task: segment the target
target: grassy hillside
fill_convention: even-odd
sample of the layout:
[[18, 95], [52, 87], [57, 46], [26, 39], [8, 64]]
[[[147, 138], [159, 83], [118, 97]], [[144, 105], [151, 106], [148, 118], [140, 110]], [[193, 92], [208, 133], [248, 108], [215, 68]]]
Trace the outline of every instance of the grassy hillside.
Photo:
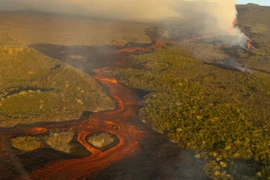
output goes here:
[[[268, 163], [270, 159], [270, 150], [269, 152], [270, 140], [269, 132], [270, 124], [270, 75], [261, 73], [256, 73], [252, 74], [218, 68], [214, 66], [206, 65], [178, 47], [169, 47], [171, 48], [158, 50], [147, 54], [134, 56], [136, 63], [144, 65], [145, 69], [119, 69], [114, 72], [120, 80], [120, 82], [133, 88], [144, 89], [152, 92], [144, 98], [145, 105], [140, 111], [140, 119], [151, 124], [153, 128], [160, 132], [167, 134], [172, 140], [180, 144], [180, 147], [198, 150], [198, 158], [207, 159], [209, 163], [205, 168], [210, 176], [220, 179], [229, 179], [233, 176], [237, 179], [247, 177], [267, 177], [269, 170]], [[242, 160], [246, 165], [246, 167], [239, 167], [235, 160]], [[246, 168], [247, 172], [240, 172], [236, 169]]]
[[79, 45], [91, 46], [94, 45], [98, 46], [103, 45], [121, 45], [130, 42], [145, 43], [150, 42], [149, 36], [145, 35], [144, 30], [150, 26], [137, 23], [116, 22], [103, 20], [97, 20], [85, 18], [65, 16], [42, 14], [43, 13], [19, 12], [0, 12], [0, 32], [8, 33], [9, 36], [22, 44], [26, 45], [44, 43], [42, 44], [64, 45], [68, 46]]
[[270, 7], [264, 6], [258, 6], [260, 5], [249, 3], [251, 4], [243, 5], [237, 5], [238, 17], [241, 22], [245, 22], [251, 24], [255, 26], [259, 24], [270, 27], [270, 22], [268, 16], [269, 18], [270, 12]]
[[58, 121], [79, 118], [83, 111], [96, 111], [114, 108], [114, 103], [102, 90], [95, 80], [79, 71], [56, 60], [50, 58], [33, 49], [28, 48], [20, 45], [5, 35], [1, 35], [0, 38], [0, 126], [4, 127], [11, 126], [18, 124], [25, 124], [43, 121]]
[[270, 23], [269, 19], [270, 15], [270, 7], [264, 7], [253, 4], [247, 4], [249, 5], [242, 6], [238, 6], [239, 18], [238, 16], [240, 24], [249, 28], [249, 32], [247, 32], [247, 35], [253, 40], [255, 48], [253, 51], [255, 55], [243, 59], [243, 62], [250, 67], [252, 67], [256, 69], [265, 71], [270, 72], [270, 55], [269, 57], [270, 51]]

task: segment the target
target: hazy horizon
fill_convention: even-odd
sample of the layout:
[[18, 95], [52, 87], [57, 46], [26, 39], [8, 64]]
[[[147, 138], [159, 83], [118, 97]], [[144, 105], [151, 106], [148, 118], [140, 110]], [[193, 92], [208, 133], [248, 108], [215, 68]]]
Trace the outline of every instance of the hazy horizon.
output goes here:
[[246, 4], [251, 3], [258, 4], [264, 6], [270, 6], [270, 1], [268, 0], [237, 0], [236, 4]]

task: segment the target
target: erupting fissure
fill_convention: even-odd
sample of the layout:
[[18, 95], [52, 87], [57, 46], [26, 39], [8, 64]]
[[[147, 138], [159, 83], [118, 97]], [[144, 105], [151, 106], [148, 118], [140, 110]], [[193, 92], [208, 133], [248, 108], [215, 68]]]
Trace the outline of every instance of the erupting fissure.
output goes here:
[[[247, 43], [246, 50], [249, 51], [251, 50], [252, 44], [251, 46], [252, 40], [251, 39], [247, 37]], [[233, 25], [234, 28], [236, 28], [239, 24], [237, 20], [234, 20]], [[242, 28], [241, 31], [243, 31]]]
[[252, 46], [252, 44], [251, 46], [252, 41], [249, 37], [247, 41], [247, 51], [250, 51]]
[[[217, 36], [213, 35], [209, 34], [210, 35], [195, 36], [195, 35], [188, 39], [187, 39], [182, 40], [182, 42], [186, 43], [190, 42], [203, 40], [206, 39], [210, 39], [215, 37]], [[252, 46], [252, 40], [246, 36], [244, 36], [246, 42], [245, 45], [246, 43], [246, 48], [245, 48], [247, 51], [248, 52], [251, 50]], [[238, 28], [239, 25], [238, 21], [235, 19], [232, 24], [232, 28]], [[243, 31], [242, 27], [241, 29], [240, 29], [242, 33]], [[241, 41], [240, 43], [239, 41], [238, 43], [242, 45]]]

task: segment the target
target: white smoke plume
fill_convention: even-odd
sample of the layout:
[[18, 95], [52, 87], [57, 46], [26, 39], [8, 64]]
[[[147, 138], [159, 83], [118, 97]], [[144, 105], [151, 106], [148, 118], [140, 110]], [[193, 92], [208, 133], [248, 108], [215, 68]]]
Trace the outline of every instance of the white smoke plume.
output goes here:
[[199, 19], [203, 18], [205, 28], [215, 32], [226, 33], [238, 37], [239, 41], [247, 38], [242, 34], [238, 28], [234, 28], [232, 24], [237, 17], [237, 13], [235, 5], [237, 0], [0, 0], [0, 10], [32, 10], [53, 13], [58, 13], [74, 15], [79, 15], [102, 18], [126, 21], [147, 22], [163, 22], [169, 19], [183, 19], [187, 18], [193, 20]]

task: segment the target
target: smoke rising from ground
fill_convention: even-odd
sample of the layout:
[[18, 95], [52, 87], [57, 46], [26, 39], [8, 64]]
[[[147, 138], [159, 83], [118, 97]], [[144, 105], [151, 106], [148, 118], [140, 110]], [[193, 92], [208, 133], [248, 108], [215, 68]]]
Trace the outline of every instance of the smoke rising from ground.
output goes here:
[[188, 19], [193, 22], [199, 19], [202, 19], [205, 28], [211, 32], [223, 34], [226, 33], [238, 37], [240, 41], [247, 38], [242, 34], [238, 28], [233, 28], [232, 22], [237, 18], [237, 12], [235, 6], [237, 0], [0, 0], [0, 10], [32, 10], [53, 13], [58, 13], [74, 15], [80, 15], [94, 17], [127, 21], [146, 22], [163, 22], [169, 19], [179, 20], [179, 22], [184, 19]]

